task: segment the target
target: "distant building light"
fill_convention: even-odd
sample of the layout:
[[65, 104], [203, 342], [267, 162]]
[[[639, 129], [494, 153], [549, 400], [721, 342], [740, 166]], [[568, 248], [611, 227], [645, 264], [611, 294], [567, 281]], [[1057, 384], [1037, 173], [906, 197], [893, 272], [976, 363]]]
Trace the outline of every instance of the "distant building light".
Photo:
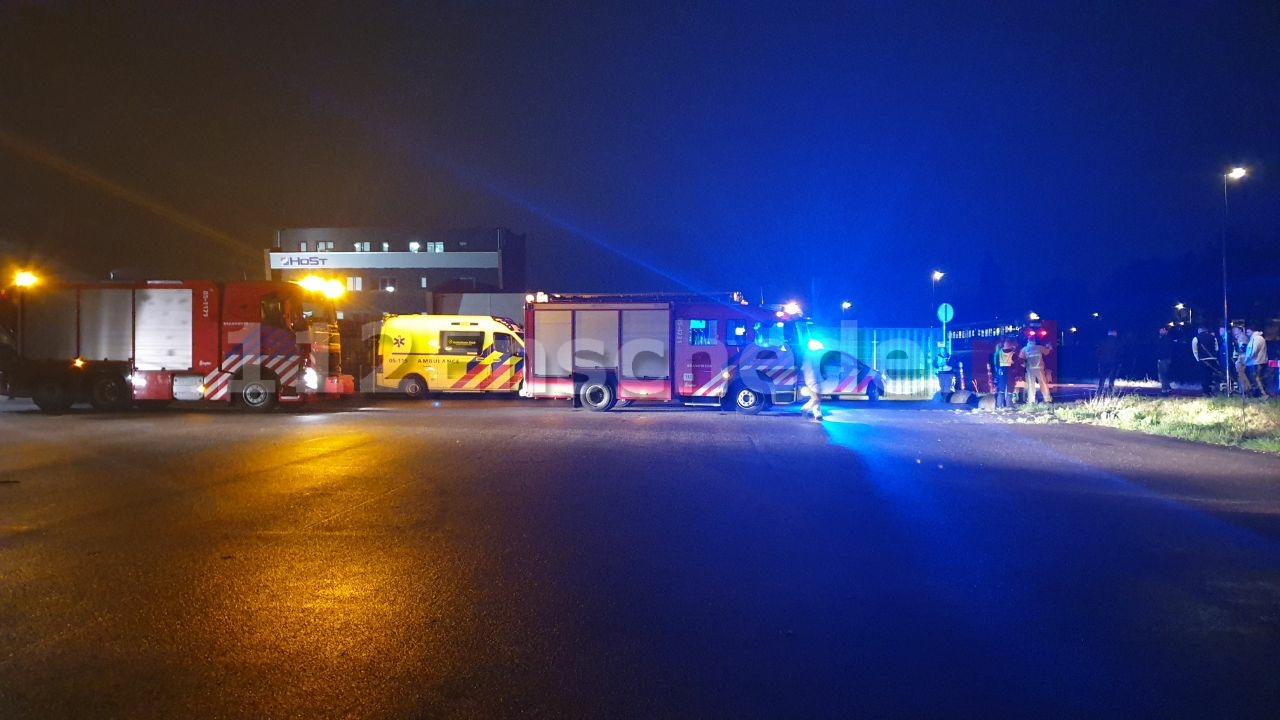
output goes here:
[[421, 247], [420, 243], [417, 241], [411, 241], [409, 244], [409, 251], [415, 253], [419, 252]]

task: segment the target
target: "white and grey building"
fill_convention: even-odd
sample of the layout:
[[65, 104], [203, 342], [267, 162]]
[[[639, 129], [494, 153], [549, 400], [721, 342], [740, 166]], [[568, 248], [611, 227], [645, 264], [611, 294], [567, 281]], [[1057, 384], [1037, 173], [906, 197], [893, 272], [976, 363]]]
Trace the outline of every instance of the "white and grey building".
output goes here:
[[290, 281], [313, 275], [340, 280], [348, 291], [336, 303], [344, 319], [372, 320], [386, 313], [418, 313], [422, 312], [509, 315], [513, 302], [516, 308], [526, 289], [526, 236], [501, 228], [429, 232], [376, 228], [310, 228], [278, 230], [274, 247], [265, 253], [267, 278]]

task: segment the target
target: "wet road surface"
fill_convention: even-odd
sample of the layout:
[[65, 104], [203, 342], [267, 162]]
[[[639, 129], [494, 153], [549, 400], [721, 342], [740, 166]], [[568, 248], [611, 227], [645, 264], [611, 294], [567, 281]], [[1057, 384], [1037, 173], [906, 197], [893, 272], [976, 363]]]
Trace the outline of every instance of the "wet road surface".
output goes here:
[[978, 413], [921, 403], [837, 404], [822, 425], [782, 412], [749, 418], [711, 410], [577, 412], [557, 404], [463, 398], [435, 403], [395, 402], [258, 416], [216, 410], [46, 416], [8, 406], [0, 426], [0, 717], [992, 717], [1264, 717], [1280, 704], [1280, 458], [1090, 427], [998, 424]]

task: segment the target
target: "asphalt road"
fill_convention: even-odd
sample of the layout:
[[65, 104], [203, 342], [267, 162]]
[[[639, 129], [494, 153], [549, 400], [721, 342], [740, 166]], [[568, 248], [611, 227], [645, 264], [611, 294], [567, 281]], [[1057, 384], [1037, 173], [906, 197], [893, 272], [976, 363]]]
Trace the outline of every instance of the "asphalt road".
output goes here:
[[573, 412], [561, 404], [465, 399], [251, 416], [222, 410], [44, 416], [10, 404], [0, 416], [0, 717], [238, 718], [407, 717], [1274, 717], [1280, 696], [1280, 458], [1088, 427], [997, 424], [981, 413], [919, 403], [844, 404], [819, 425], [787, 412], [748, 418], [711, 410]]

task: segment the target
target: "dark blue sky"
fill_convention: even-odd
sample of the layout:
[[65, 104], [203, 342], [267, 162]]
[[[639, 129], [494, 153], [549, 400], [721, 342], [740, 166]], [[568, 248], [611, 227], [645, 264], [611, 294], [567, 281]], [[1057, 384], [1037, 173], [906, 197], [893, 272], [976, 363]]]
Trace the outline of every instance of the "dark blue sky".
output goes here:
[[930, 306], [930, 270], [947, 270], [937, 296], [955, 301], [962, 321], [1034, 310], [1066, 317], [1091, 308], [1188, 302], [1220, 314], [1220, 255], [1223, 170], [1244, 162], [1254, 174], [1231, 192], [1231, 252], [1244, 285], [1273, 288], [1280, 261], [1280, 121], [1280, 5], [1272, 3], [851, 4], [569, 4], [407, 3], [324, 11], [316, 4], [209, 3], [203, 10], [145, 3], [107, 10], [53, 1], [0, 8], [0, 240], [97, 274], [116, 266], [169, 275], [260, 274], [260, 252], [278, 227], [388, 225], [440, 228], [505, 225], [531, 236], [530, 279], [548, 290], [740, 289], [772, 301], [795, 295], [831, 309], [849, 298], [859, 319], [877, 325], [922, 324]]

